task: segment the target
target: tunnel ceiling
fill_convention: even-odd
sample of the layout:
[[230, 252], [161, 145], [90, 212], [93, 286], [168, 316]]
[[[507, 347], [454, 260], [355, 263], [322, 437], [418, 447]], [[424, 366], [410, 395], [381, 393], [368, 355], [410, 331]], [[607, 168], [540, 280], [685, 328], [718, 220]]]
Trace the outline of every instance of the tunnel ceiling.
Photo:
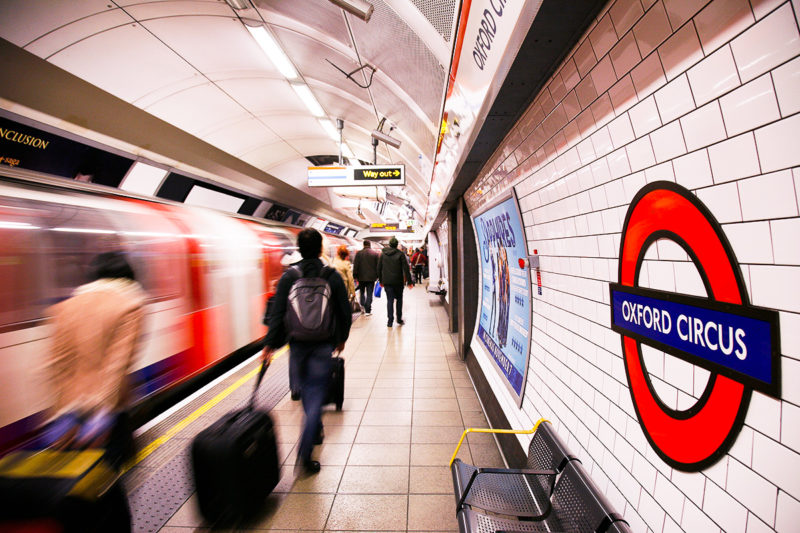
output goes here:
[[[452, 36], [458, 11], [457, 0], [371, 0], [375, 10], [367, 23], [324, 0], [259, 0], [240, 2], [247, 7], [238, 10], [224, 0], [88, 1], [77, 2], [8, 0], [0, 1], [0, 37], [36, 55], [78, 77], [293, 186], [353, 215], [357, 207], [323, 189], [309, 190], [305, 184], [306, 157], [338, 153], [338, 146], [308, 109], [286, 78], [264, 54], [245, 26], [264, 25], [280, 45], [299, 74], [293, 82], [307, 85], [329, 119], [344, 119], [344, 138], [357, 160], [372, 161], [371, 131], [386, 117], [385, 131], [403, 142], [398, 150], [381, 143], [377, 156], [378, 163], [406, 164], [407, 186], [404, 193], [416, 212], [425, 213], [431, 175], [420, 169], [431, 168], [452, 47]], [[348, 79], [344, 73], [369, 65]]]

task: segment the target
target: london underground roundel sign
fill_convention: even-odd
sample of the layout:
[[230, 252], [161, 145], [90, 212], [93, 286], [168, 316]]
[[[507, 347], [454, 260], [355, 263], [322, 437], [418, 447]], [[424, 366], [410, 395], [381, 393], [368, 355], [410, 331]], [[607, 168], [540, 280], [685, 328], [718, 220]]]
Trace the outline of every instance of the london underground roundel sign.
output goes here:
[[[727, 452], [741, 429], [753, 389], [780, 398], [780, 356], [777, 312], [751, 306], [738, 264], [722, 229], [708, 209], [689, 191], [671, 182], [655, 182], [644, 187], [633, 200], [627, 213], [621, 239], [619, 263], [619, 283], [610, 284], [611, 328], [622, 335], [623, 355], [632, 398], [639, 421], [649, 442], [664, 461], [679, 470], [696, 471], [710, 466]], [[679, 412], [664, 404], [655, 391], [642, 357], [641, 344], [646, 344], [706, 369], [711, 373], [704, 392], [691, 408]], [[708, 296], [704, 298], [638, 287], [639, 273], [649, 246], [660, 239], [671, 239], [685, 250], [698, 270]]]

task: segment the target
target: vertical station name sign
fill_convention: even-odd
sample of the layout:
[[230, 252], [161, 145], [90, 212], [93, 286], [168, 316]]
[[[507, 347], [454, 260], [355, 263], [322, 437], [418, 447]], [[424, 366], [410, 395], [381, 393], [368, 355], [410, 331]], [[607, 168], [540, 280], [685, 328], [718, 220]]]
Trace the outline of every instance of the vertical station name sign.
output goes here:
[[328, 166], [308, 167], [308, 187], [316, 187], [371, 186], [400, 186], [405, 185], [405, 178], [404, 165], [386, 165], [382, 166]]
[[[737, 261], [721, 227], [707, 208], [689, 191], [671, 182], [655, 182], [643, 188], [631, 203], [623, 230], [620, 249], [619, 282], [610, 284], [611, 328], [622, 335], [623, 355], [633, 403], [640, 423], [651, 445], [664, 461], [680, 470], [699, 471], [719, 460], [735, 441], [744, 421], [752, 389], [780, 399], [779, 317], [776, 311], [751, 306]], [[679, 412], [665, 405], [655, 392], [641, 354], [641, 343], [656, 348], [711, 372], [705, 391], [691, 408]], [[707, 298], [638, 287], [639, 275], [646, 252], [658, 239], [672, 240], [683, 248], [696, 266], [705, 287]]]
[[528, 257], [522, 222], [516, 198], [512, 192], [511, 196], [473, 218], [481, 263], [481, 300], [477, 336], [488, 351], [519, 405], [521, 405], [526, 378], [530, 349], [531, 313], [531, 287], [528, 269], [520, 266], [527, 263]]

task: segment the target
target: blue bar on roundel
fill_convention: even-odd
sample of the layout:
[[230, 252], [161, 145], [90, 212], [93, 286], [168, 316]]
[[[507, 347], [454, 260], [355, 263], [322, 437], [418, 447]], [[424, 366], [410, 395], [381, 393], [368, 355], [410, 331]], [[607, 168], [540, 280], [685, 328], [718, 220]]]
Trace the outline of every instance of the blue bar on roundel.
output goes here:
[[612, 311], [612, 329], [675, 355], [694, 364], [735, 377], [741, 376], [755, 388], [772, 391], [776, 387], [773, 362], [773, 326], [778, 322], [774, 312], [700, 298], [612, 284], [611, 289]]

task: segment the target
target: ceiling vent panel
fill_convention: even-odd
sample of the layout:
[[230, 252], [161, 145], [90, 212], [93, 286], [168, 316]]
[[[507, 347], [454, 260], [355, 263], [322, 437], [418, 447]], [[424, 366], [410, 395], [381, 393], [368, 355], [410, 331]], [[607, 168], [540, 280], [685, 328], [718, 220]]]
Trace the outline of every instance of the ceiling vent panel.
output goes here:
[[363, 61], [379, 66], [384, 73], [416, 102], [431, 123], [438, 124], [441, 102], [446, 76], [444, 69], [424, 43], [396, 13], [381, 0], [373, 0], [375, 9], [369, 24], [348, 15], [359, 52]]
[[425, 0], [411, 0], [414, 4], [447, 43], [451, 41], [456, 12], [456, 0], [439, 0], [435, 1]]

